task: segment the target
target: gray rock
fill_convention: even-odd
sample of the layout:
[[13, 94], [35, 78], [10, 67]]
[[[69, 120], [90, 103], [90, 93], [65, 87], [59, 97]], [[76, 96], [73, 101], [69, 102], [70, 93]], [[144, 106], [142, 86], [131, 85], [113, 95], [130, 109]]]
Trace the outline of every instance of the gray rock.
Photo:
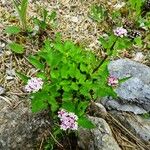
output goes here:
[[128, 77], [132, 77], [131, 78], [122, 83], [115, 89], [118, 96], [117, 102], [111, 102], [114, 101], [110, 98], [105, 99], [105, 100], [103, 103], [106, 107], [119, 110], [128, 111], [134, 112], [136, 114], [140, 114], [150, 112], [150, 68], [145, 65], [132, 61], [128, 59], [118, 59], [120, 60], [112, 61], [108, 67], [109, 71], [111, 75], [121, 79]]
[[96, 126], [96, 128], [90, 130], [88, 129], [79, 128], [78, 133], [79, 138], [78, 143], [79, 147], [85, 150], [121, 150], [114, 138], [113, 136], [110, 128], [106, 121], [104, 119], [95, 117], [89, 117], [89, 118]]
[[144, 81], [144, 84], [150, 84], [150, 68], [147, 66], [143, 64], [141, 64], [137, 62], [133, 61], [129, 59], [120, 59], [118, 60], [112, 61], [108, 67], [109, 70], [112, 75], [116, 76], [116, 77], [121, 79], [122, 78], [130, 76], [139, 78], [143, 83]]
[[136, 104], [124, 104], [118, 101], [114, 100], [110, 98], [109, 99], [108, 101], [108, 97], [105, 101], [104, 99], [102, 103], [108, 108], [106, 109], [113, 110], [111, 109], [116, 110], [120, 110], [118, 111], [122, 110], [121, 111], [129, 112], [133, 112], [135, 114], [143, 114], [148, 112], [144, 109], [135, 105]]
[[[28, 103], [24, 101], [25, 102], [19, 103], [19, 105], [15, 108], [14, 108], [4, 101], [5, 100], [0, 99], [0, 150], [20, 150], [18, 149], [25, 150], [31, 150], [38, 149], [39, 147], [38, 143], [39, 145], [41, 142], [41, 138], [43, 138], [47, 131], [50, 130], [50, 123], [49, 118], [47, 113], [33, 115], [30, 111], [30, 107], [28, 107]], [[17, 104], [19, 102], [18, 100]]]
[[125, 113], [114, 111], [109, 112], [118, 120], [129, 130], [135, 135], [140, 138], [146, 142], [149, 142], [148, 146], [149, 145], [150, 145], [150, 118], [149, 119], [145, 119], [137, 115], [127, 113], [123, 112]]

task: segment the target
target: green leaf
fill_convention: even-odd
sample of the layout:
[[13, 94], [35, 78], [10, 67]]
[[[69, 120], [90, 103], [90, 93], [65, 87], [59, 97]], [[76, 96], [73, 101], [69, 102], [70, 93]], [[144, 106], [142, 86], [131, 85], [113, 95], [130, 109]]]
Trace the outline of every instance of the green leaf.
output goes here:
[[52, 79], [58, 79], [60, 75], [60, 72], [57, 70], [52, 70], [50, 73]]
[[66, 101], [62, 103], [62, 108], [68, 111], [69, 112], [75, 112], [75, 106], [73, 102], [69, 101]]
[[119, 38], [116, 43], [114, 47], [115, 50], [120, 50], [130, 48], [132, 43], [131, 42], [128, 38]]
[[93, 88], [94, 94], [94, 98], [98, 98], [108, 96], [112, 96], [114, 98], [118, 97], [116, 96], [118, 95], [114, 92], [113, 88], [103, 83], [99, 83], [99, 84], [96, 85], [95, 83], [95, 86]]
[[89, 120], [85, 117], [80, 117], [78, 120], [78, 125], [84, 128], [91, 129], [95, 128], [95, 125]]
[[20, 32], [20, 28], [16, 26], [8, 26], [7, 28], [6, 26], [5, 33], [11, 34], [9, 35], [18, 34]]
[[102, 5], [98, 6], [99, 5], [93, 5], [91, 8], [90, 17], [94, 20], [98, 22], [100, 22], [104, 20], [107, 15], [107, 13], [105, 9]]
[[44, 7], [43, 9], [43, 22], [47, 23], [46, 22], [46, 20], [48, 13], [48, 12]]
[[47, 64], [51, 67], [54, 68], [61, 62], [62, 58], [62, 54], [57, 51], [56, 51], [50, 47], [49, 42], [47, 42], [43, 51], [39, 52], [38, 55], [46, 60]]
[[86, 65], [83, 63], [80, 64], [80, 69], [83, 73], [84, 71], [88, 73], [88, 69], [87, 65]]
[[20, 19], [24, 30], [26, 30], [26, 20], [27, 10], [28, 4], [28, 0], [22, 0], [21, 3], [20, 15]]
[[68, 68], [69, 70], [68, 65], [63, 65], [61, 69], [60, 70], [62, 79], [63, 78], [67, 78], [69, 74]]
[[16, 75], [26, 84], [29, 78], [30, 77], [28, 77], [25, 75], [19, 72], [16, 72]]
[[77, 83], [72, 82], [71, 87], [72, 89], [77, 91], [78, 89], [79, 88]]
[[126, 77], [124, 78], [119, 80], [119, 83], [122, 83], [126, 81], [132, 77], [133, 76], [128, 76], [130, 77]]
[[99, 38], [100, 43], [104, 49], [107, 49], [108, 48], [108, 44], [107, 40], [102, 37]]
[[63, 98], [62, 97], [63, 101], [71, 101], [73, 96], [72, 91], [67, 92], [65, 91], [64, 91], [62, 96]]
[[8, 45], [11, 50], [16, 53], [21, 54], [24, 52], [24, 49], [23, 45], [13, 42], [11, 43], [8, 44]]
[[117, 37], [115, 35], [111, 35], [109, 38], [108, 43], [108, 47], [106, 48], [111, 49], [116, 40]]
[[58, 110], [59, 106], [54, 96], [52, 95], [53, 96], [49, 96], [48, 101], [49, 105], [50, 104], [52, 112], [54, 112]]
[[56, 15], [56, 11], [52, 11], [50, 15], [48, 16], [50, 20], [51, 21], [55, 19], [57, 14]]
[[33, 114], [34, 113], [39, 112], [43, 110], [48, 108], [48, 104], [47, 99], [48, 101], [49, 94], [43, 91], [39, 91], [41, 92], [34, 93], [33, 96], [32, 101], [31, 99], [32, 109]]
[[79, 101], [79, 104], [77, 105], [77, 109], [76, 113], [79, 117], [83, 115], [84, 115], [85, 112], [87, 107], [88, 107], [89, 103], [89, 101]]
[[89, 89], [90, 91], [89, 87], [88, 87], [84, 85], [83, 84], [80, 88], [80, 94], [81, 94], [88, 98], [92, 98], [91, 97], [89, 93]]
[[44, 64], [40, 63], [39, 58], [35, 56], [29, 56], [28, 59], [29, 62], [38, 69], [39, 69], [43, 70], [44, 68]]
[[36, 76], [43, 79], [44, 80], [48, 79], [47, 78], [47, 76], [45, 72], [38, 72]]
[[136, 37], [134, 40], [137, 46], [142, 47], [142, 41], [141, 37]]

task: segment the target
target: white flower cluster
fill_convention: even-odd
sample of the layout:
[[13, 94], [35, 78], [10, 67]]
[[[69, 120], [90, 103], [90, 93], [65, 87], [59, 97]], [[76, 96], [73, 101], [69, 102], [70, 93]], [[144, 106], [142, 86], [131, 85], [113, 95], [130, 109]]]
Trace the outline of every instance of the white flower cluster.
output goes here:
[[29, 80], [28, 81], [26, 87], [25, 85], [25, 90], [28, 92], [33, 92], [34, 93], [40, 90], [41, 88], [42, 90], [43, 82], [41, 78], [32, 77], [34, 78], [32, 78]]
[[78, 126], [77, 120], [78, 120], [77, 114], [76, 116], [75, 114], [71, 112], [67, 112], [63, 109], [62, 109], [58, 112], [58, 116], [60, 119], [61, 123], [60, 128], [63, 130], [71, 129], [72, 130], [77, 130]]

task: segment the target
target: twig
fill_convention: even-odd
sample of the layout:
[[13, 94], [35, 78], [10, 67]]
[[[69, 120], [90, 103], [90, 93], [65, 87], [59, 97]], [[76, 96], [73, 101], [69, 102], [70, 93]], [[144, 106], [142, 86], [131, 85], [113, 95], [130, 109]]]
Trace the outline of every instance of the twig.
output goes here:
[[42, 150], [42, 147], [44, 139], [42, 137], [42, 140], [40, 144], [39, 150]]
[[132, 138], [139, 146], [140, 147], [146, 149], [144, 150], [149, 150], [148, 146], [146, 145], [141, 141], [127, 129], [119, 122], [110, 114], [108, 114], [108, 118], [109, 118], [114, 122], [112, 123], [116, 123], [116, 124], [120, 130], [124, 132], [130, 136], [130, 138]]
[[7, 98], [0, 96], [1, 100], [2, 99], [10, 105], [12, 105], [12, 104], [9, 99], [10, 98]]
[[[105, 56], [98, 66], [94, 69], [93, 68], [93, 72], [91, 73], [95, 73], [102, 65], [108, 57], [110, 55], [105, 55]], [[113, 48], [117, 41], [117, 37], [113, 44], [110, 48], [110, 51], [113, 51]]]
[[59, 146], [63, 148], [63, 145], [59, 143], [57, 139], [53, 136], [53, 134], [49, 131], [50, 134], [53, 139]]

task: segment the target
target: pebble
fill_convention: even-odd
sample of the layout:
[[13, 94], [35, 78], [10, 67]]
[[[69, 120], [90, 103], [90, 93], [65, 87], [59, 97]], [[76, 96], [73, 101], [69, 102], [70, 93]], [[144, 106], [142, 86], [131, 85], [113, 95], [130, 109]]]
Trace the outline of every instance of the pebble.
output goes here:
[[78, 17], [73, 16], [72, 18], [71, 16], [71, 21], [75, 23], [79, 22], [78, 21]]
[[144, 59], [144, 54], [143, 56], [142, 52], [137, 52], [134, 57], [133, 60], [138, 62], [142, 62]]
[[7, 90], [0, 85], [0, 95], [3, 95], [5, 92]]

